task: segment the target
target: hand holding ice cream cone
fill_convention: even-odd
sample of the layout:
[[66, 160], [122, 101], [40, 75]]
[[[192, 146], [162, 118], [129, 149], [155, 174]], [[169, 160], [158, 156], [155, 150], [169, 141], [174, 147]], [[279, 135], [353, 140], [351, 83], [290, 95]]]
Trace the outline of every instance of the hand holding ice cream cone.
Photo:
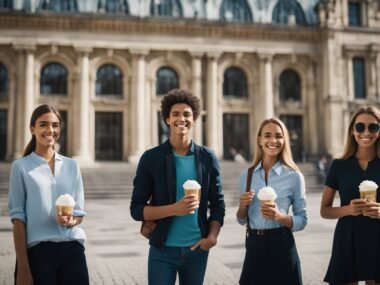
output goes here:
[[257, 196], [260, 201], [261, 207], [261, 211], [264, 218], [270, 218], [272, 217], [271, 212], [273, 212], [271, 208], [275, 208], [276, 206], [275, 199], [277, 198], [277, 194], [275, 193], [274, 189], [268, 186], [269, 187], [264, 187], [260, 189], [257, 195]]
[[376, 202], [378, 185], [374, 182], [369, 180], [365, 180], [361, 182], [359, 186], [360, 198], [365, 200], [368, 202]]
[[66, 194], [59, 196], [57, 200], [56, 201], [57, 221], [60, 224], [65, 225], [72, 224], [73, 217], [72, 217], [75, 204], [75, 202], [71, 195], [67, 194]]
[[[197, 207], [197, 209], [201, 198], [201, 187], [197, 181], [193, 180], [187, 180], [183, 185], [185, 197], [186, 199], [186, 196], [193, 195], [196, 197], [197, 203], [198, 201]], [[192, 214], [196, 212], [193, 210], [189, 213]]]

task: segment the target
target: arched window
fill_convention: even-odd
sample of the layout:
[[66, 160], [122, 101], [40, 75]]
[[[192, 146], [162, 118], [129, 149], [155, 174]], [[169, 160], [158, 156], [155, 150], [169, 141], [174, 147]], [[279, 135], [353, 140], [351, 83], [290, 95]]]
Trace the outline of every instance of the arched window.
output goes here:
[[39, 6], [39, 10], [43, 10], [59, 12], [74, 12], [78, 11], [78, 7], [77, 0], [42, 0]]
[[287, 24], [291, 22], [292, 21], [296, 23], [298, 25], [305, 25], [307, 24], [305, 15], [303, 10], [300, 4], [295, 0], [279, 0], [275, 7], [274, 7], [272, 15], [272, 20], [274, 23], [283, 24]]
[[301, 101], [301, 81], [299, 75], [294, 71], [290, 69], [286, 69], [288, 70], [283, 71], [280, 76], [280, 102], [295, 101]]
[[251, 22], [253, 21], [252, 16], [251, 10], [247, 2], [247, 0], [224, 0], [221, 6], [220, 13], [220, 19], [224, 21], [231, 22], [238, 22], [242, 23]]
[[50, 95], [67, 96], [67, 76], [68, 74], [66, 68], [62, 64], [55, 62], [45, 65], [41, 71], [40, 82], [40, 93], [43, 95]]
[[230, 67], [224, 72], [223, 91], [223, 96], [226, 97], [243, 98], [247, 98], [248, 96], [248, 91], [247, 78], [245, 72], [241, 69], [237, 67]]
[[123, 75], [120, 69], [116, 66], [112, 64], [104, 64], [99, 68], [97, 72], [96, 85], [96, 96], [101, 95], [101, 96], [105, 95], [122, 96], [123, 94]]
[[177, 17], [182, 17], [183, 15], [182, 8], [179, 0], [151, 0], [150, 9], [150, 14], [153, 16], [158, 16]]
[[175, 70], [169, 67], [162, 67], [157, 71], [156, 76], [156, 95], [163, 95], [167, 93], [169, 91], [176, 88], [179, 88], [179, 81], [178, 76]]
[[129, 14], [129, 8], [127, 0], [98, 0], [98, 11], [103, 12], [110, 13]]
[[2, 64], [0, 62], [0, 99], [7, 98], [8, 94], [8, 73], [6, 67]]
[[0, 9], [12, 9], [13, 7], [13, 0], [0, 0]]

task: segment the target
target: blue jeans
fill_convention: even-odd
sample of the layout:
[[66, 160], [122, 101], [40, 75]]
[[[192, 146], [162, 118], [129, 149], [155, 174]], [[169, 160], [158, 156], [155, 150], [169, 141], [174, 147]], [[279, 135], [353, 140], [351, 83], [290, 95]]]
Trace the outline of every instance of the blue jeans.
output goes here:
[[202, 285], [204, 280], [208, 257], [208, 251], [204, 251], [199, 247], [195, 250], [191, 252], [190, 247], [173, 247], [165, 246], [161, 249], [151, 246], [149, 251], [148, 270], [148, 283], [151, 285], [166, 285], [175, 284], [177, 272], [179, 276], [179, 283], [182, 285]]

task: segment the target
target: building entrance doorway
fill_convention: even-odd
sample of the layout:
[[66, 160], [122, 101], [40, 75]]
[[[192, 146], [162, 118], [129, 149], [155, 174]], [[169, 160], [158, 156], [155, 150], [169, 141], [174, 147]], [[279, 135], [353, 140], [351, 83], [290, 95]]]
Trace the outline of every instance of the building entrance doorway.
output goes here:
[[296, 161], [302, 161], [305, 151], [303, 144], [303, 117], [300, 115], [281, 115], [280, 118], [283, 121], [287, 128], [289, 132], [290, 141], [293, 158]]
[[118, 161], [122, 160], [122, 112], [95, 112], [95, 160], [112, 161]]
[[249, 131], [248, 114], [233, 114], [225, 113], [223, 116], [223, 158], [227, 160], [237, 160], [246, 161], [251, 159], [250, 148]]

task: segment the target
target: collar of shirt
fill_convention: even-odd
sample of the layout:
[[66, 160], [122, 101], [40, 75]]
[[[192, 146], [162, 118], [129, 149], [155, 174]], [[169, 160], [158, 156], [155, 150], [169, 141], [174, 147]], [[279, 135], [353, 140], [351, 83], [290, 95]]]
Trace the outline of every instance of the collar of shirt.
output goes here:
[[[48, 163], [49, 162], [45, 160], [45, 159], [34, 152], [32, 152], [31, 155], [34, 159], [36, 159], [40, 162]], [[55, 161], [62, 161], [62, 159], [61, 155], [56, 152], [55, 153], [55, 158], [54, 156]]]
[[[272, 171], [279, 176], [281, 175], [283, 169], [283, 165], [281, 161], [279, 160], [272, 166], [271, 171]], [[264, 170], [263, 166], [262, 165], [262, 161], [260, 161], [260, 163], [255, 167], [254, 172], [261, 171], [259, 170]]]

